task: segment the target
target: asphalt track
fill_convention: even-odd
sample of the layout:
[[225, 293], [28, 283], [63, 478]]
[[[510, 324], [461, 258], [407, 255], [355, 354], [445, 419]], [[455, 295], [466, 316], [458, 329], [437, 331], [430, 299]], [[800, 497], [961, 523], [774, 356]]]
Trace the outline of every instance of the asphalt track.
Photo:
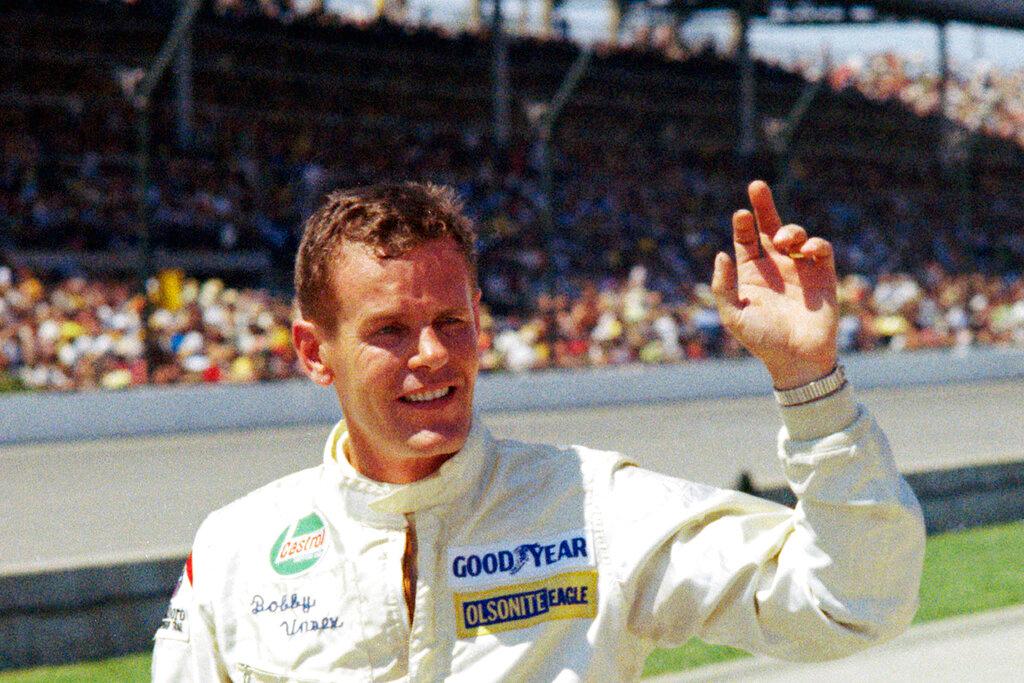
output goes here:
[[[211, 510], [260, 485], [292, 471], [318, 464], [327, 425], [16, 446], [0, 450], [0, 575], [14, 574], [183, 556], [200, 521]], [[626, 452], [651, 469], [722, 486], [733, 486], [740, 471], [749, 470], [758, 484], [775, 483], [781, 478], [774, 458], [778, 418], [771, 398], [751, 398], [637, 406], [484, 415], [483, 420], [497, 436], [558, 443], [577, 443]], [[1024, 380], [867, 391], [858, 394], [887, 432], [903, 472], [1024, 459]]]

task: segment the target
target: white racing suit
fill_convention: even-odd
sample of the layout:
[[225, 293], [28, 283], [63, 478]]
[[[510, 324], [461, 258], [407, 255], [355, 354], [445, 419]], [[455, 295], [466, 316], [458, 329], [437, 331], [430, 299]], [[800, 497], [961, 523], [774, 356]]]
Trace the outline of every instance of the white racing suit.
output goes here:
[[[376, 483], [358, 474], [343, 457], [344, 427], [339, 423], [326, 442], [323, 465], [282, 478], [211, 514], [198, 531], [187, 570], [156, 639], [152, 673], [155, 681], [379, 681], [410, 680], [618, 681], [636, 679], [652, 648], [681, 645], [692, 636], [786, 659], [817, 660], [842, 656], [899, 634], [915, 613], [924, 545], [923, 521], [915, 497], [897, 471], [883, 434], [847, 390], [803, 407], [784, 408], [778, 455], [799, 502], [794, 510], [753, 497], [651, 473], [615, 453], [494, 440], [477, 422], [464, 448], [431, 477], [405, 486]], [[403, 556], [409, 529], [415, 532], [417, 574], [412, 625], [403, 592]]]

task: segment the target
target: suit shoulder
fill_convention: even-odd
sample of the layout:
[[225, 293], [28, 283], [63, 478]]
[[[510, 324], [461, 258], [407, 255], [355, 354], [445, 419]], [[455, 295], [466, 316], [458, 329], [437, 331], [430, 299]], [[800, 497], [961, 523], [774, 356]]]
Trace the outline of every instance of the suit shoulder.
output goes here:
[[495, 444], [501, 466], [511, 478], [546, 478], [557, 477], [561, 474], [576, 473], [587, 479], [593, 479], [603, 474], [608, 475], [616, 469], [625, 465], [634, 464], [630, 459], [620, 453], [594, 449], [577, 445], [557, 445], [509, 440], [497, 440]]
[[200, 532], [218, 531], [218, 536], [224, 537], [224, 532], [237, 534], [239, 529], [252, 528], [255, 523], [280, 519], [290, 519], [294, 516], [308, 513], [313, 503], [314, 492], [322, 474], [322, 465], [298, 471], [280, 478], [262, 486], [212, 512], [201, 525]]

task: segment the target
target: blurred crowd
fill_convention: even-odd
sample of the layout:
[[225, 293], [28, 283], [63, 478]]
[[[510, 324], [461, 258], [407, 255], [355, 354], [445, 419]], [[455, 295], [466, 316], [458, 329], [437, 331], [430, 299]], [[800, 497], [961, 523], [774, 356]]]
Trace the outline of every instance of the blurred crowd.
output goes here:
[[[151, 280], [147, 293], [136, 291], [125, 281], [73, 278], [47, 284], [28, 271], [0, 267], [0, 390], [32, 389], [41, 390], [117, 389], [146, 384], [199, 383], [244, 383], [301, 376], [290, 341], [291, 305], [260, 290], [228, 287], [219, 279], [199, 281], [171, 271]], [[542, 294], [526, 312], [497, 317], [486, 304], [482, 306], [480, 358], [483, 371], [595, 367], [636, 363], [660, 364], [739, 356], [745, 353], [722, 328], [708, 285], [681, 286], [670, 298], [648, 287], [646, 268], [635, 265], [624, 278], [585, 283], [578, 296]], [[933, 263], [916, 278], [906, 274], [884, 275], [874, 282], [856, 274], [843, 277], [839, 289], [840, 311], [839, 345], [842, 352], [933, 348], [964, 349], [976, 345], [1024, 346], [1024, 279], [982, 275], [952, 276]]]
[[[595, 58], [546, 147], [537, 127], [545, 104], [578, 52], [571, 43], [516, 38], [509, 47], [516, 87], [508, 146], [500, 150], [491, 139], [490, 47], [484, 38], [387, 25], [305, 24], [297, 14], [285, 27], [273, 7], [289, 12], [293, 2], [226, 2], [198, 29], [191, 133], [178, 139], [178, 111], [167, 98], [153, 106], [153, 153], [145, 199], [155, 248], [231, 256], [246, 251], [268, 252], [281, 282], [286, 282], [302, 223], [327, 189], [388, 180], [429, 180], [454, 186], [480, 230], [480, 282], [487, 309], [481, 352], [484, 368], [497, 370], [670, 361], [741, 353], [721, 331], [706, 287], [713, 255], [731, 244], [729, 215], [745, 203], [744, 187], [754, 174], [770, 178], [778, 169], [766, 143], [752, 160], [736, 158], [736, 62], [708, 51], [677, 50], [662, 30]], [[0, 381], [27, 387], [67, 388], [195, 381], [250, 381], [295, 375], [288, 338], [289, 306], [249, 272], [246, 289], [211, 280], [158, 280], [145, 293], [125, 283], [141, 240], [136, 203], [135, 114], [124, 94], [134, 78], [128, 59], [158, 45], [166, 30], [139, 19], [134, 8], [76, 4], [57, 20], [24, 1], [22, 13], [0, 14], [0, 26], [17, 46], [0, 65], [0, 254], [55, 253], [68, 257], [58, 273], [33, 273], [22, 266], [3, 271]], [[795, 144], [785, 217], [834, 242], [843, 281], [842, 347], [856, 349], [1019, 343], [1024, 264], [1024, 166], [1011, 154], [979, 156], [969, 197], [952, 185], [933, 152], [938, 139], [925, 117], [929, 80], [890, 55], [832, 70], [833, 92], [822, 95]], [[962, 87], [997, 105], [984, 108], [984, 121], [1019, 118], [1020, 82], [990, 69], [986, 78]], [[806, 81], [763, 63], [758, 66], [765, 117], [786, 115]], [[114, 255], [123, 279], [85, 277], [74, 256], [95, 251]], [[916, 113], [875, 101], [909, 101]], [[240, 268], [224, 279], [243, 285]]]
[[[139, 244], [139, 228], [135, 187], [132, 115], [126, 104], [112, 103], [102, 107], [87, 107], [71, 98], [64, 107], [12, 110], [3, 113], [3, 156], [0, 160], [0, 222], [6, 226], [0, 235], [0, 247], [19, 248], [119, 251]], [[296, 218], [290, 214], [285, 217], [276, 193], [258, 199], [258, 191], [265, 186], [257, 173], [275, 174], [274, 159], [270, 150], [257, 161], [252, 160], [246, 147], [240, 146], [225, 159], [204, 158], [186, 153], [158, 160], [147, 197], [153, 242], [161, 248], [229, 250], [279, 245], [284, 249]], [[225, 129], [209, 136], [200, 129], [198, 144], [224, 144], [232, 134]], [[292, 211], [291, 198], [282, 201]], [[285, 181], [280, 192], [290, 189]]]
[[[1024, 148], [1024, 69], [1005, 69], [988, 62], [979, 61], [951, 72], [946, 82], [947, 94], [946, 116], [969, 130], [1011, 140]], [[939, 72], [917, 60], [889, 52], [853, 58], [831, 70], [828, 76], [830, 85], [835, 89], [854, 88], [875, 101], [899, 101], [921, 117], [933, 115], [941, 111], [942, 81]]]
[[125, 281], [76, 277], [48, 284], [28, 271], [0, 267], [0, 387], [7, 389], [118, 389], [145, 384], [248, 382], [286, 378], [296, 375], [295, 358], [290, 339], [291, 306], [261, 290], [229, 288], [216, 278], [200, 282], [170, 271], [153, 280], [147, 293], [138, 291]]
[[[644, 264], [657, 290], [677, 280], [701, 280], [715, 251], [729, 244], [728, 216], [743, 200], [742, 189], [753, 174], [775, 175], [774, 161], [766, 151], [753, 161], [737, 161], [734, 112], [729, 105], [738, 71], [730, 59], [701, 51], [667, 62], [647, 49], [628, 48], [594, 61], [592, 82], [585, 79], [554, 132], [549, 156], [534, 129], [535, 89], [553, 87], [542, 62], [560, 60], [567, 69], [576, 49], [567, 43], [516, 41], [511, 52], [521, 79], [508, 149], [499, 151], [490, 139], [490, 98], [487, 42], [380, 25], [370, 28], [312, 26], [316, 40], [272, 35], [281, 49], [253, 53], [242, 30], [204, 36], [205, 54], [197, 55], [196, 94], [189, 142], [177, 141], [177, 109], [167, 106], [154, 108], [152, 157], [146, 195], [152, 244], [162, 250], [263, 251], [284, 272], [290, 265], [301, 223], [326, 189], [390, 179], [425, 179], [456, 186], [483, 232], [484, 293], [501, 308], [527, 306], [543, 289], [573, 295], [572, 277], [623, 276], [631, 264]], [[952, 272], [1013, 272], [1024, 257], [1024, 238], [1003, 226], [1024, 219], [1021, 166], [976, 165], [971, 197], [966, 199], [942, 177], [937, 159], [920, 151], [940, 146], [918, 117], [836, 94], [825, 98], [796, 145], [790, 206], [794, 218], [838, 244], [840, 265], [872, 276], [887, 270], [910, 270], [931, 259]], [[121, 90], [123, 70], [94, 67], [99, 58], [47, 52], [45, 41], [36, 54], [0, 66], [10, 83], [0, 117], [0, 248], [122, 252], [141, 244], [136, 200], [135, 115]], [[900, 64], [889, 57], [869, 60], [864, 68], [833, 74], [834, 86], [856, 85], [872, 97], [903, 91], [883, 75]], [[800, 83], [782, 70], [762, 66], [763, 91], [799, 93]], [[116, 62], [146, 37], [128, 34], [89, 49], [115, 50], [102, 63]], [[392, 55], [403, 71], [426, 70], [408, 84], [372, 52], [382, 41], [395, 45]], [[51, 24], [41, 24], [40, 33], [18, 38], [23, 44], [51, 40]], [[792, 101], [762, 102], [767, 114], [787, 111]], [[340, 88], [347, 88], [336, 112], [311, 106], [323, 100], [330, 107]], [[957, 212], [966, 205], [974, 208], [973, 225], [965, 229]], [[450, 60], [462, 58], [468, 67], [451, 82]], [[351, 82], [339, 80], [347, 67], [367, 71]], [[246, 2], [238, 7], [261, 11], [275, 4]], [[332, 35], [351, 52], [333, 54]], [[652, 90], [661, 92], [662, 104], [645, 101]], [[223, 76], [235, 77], [236, 88], [222, 88]], [[608, 87], [621, 87], [621, 99], [608, 96]], [[310, 71], [316, 55], [323, 73]]]

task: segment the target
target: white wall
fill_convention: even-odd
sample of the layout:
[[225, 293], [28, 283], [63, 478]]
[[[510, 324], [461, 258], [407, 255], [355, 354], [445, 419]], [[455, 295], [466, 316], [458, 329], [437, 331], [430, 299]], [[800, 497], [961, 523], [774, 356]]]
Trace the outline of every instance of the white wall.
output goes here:
[[[251, 385], [148, 387], [116, 392], [84, 392], [68, 394], [0, 394], [0, 444], [93, 438], [333, 422], [340, 414], [334, 393], [303, 380]], [[756, 360], [719, 360], [658, 367], [636, 366], [575, 371], [560, 371], [483, 375], [478, 382], [476, 406], [480, 412], [550, 409], [756, 395], [769, 392], [768, 375]], [[1024, 349], [985, 348], [957, 354], [950, 351], [851, 355], [843, 360], [852, 383], [861, 389], [1024, 377]]]

